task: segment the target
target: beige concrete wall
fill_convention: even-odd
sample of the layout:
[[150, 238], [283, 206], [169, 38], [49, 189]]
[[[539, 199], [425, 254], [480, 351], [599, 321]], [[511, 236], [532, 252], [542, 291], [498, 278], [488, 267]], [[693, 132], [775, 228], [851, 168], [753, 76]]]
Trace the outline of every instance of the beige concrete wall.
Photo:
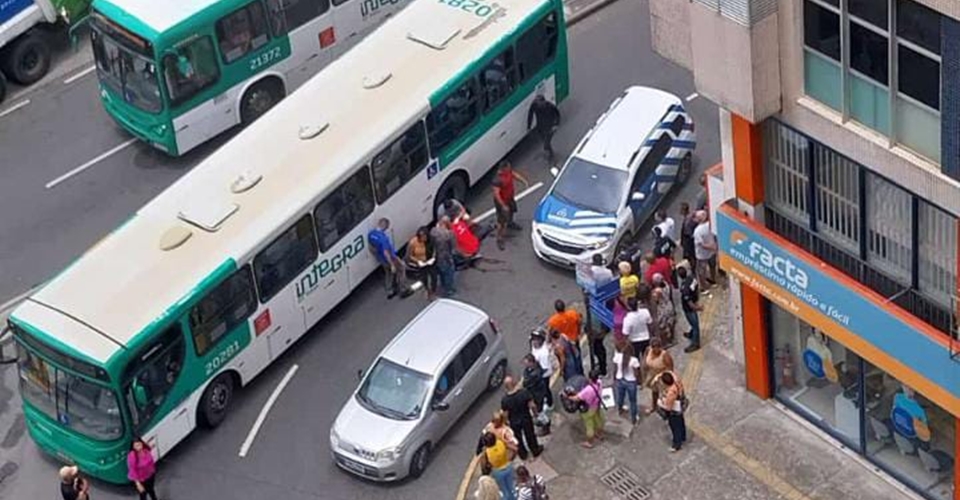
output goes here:
[[655, 51], [662, 56], [688, 70], [692, 70], [692, 57], [690, 41], [689, 6], [690, 0], [649, 0], [649, 6], [651, 26], [652, 45]]

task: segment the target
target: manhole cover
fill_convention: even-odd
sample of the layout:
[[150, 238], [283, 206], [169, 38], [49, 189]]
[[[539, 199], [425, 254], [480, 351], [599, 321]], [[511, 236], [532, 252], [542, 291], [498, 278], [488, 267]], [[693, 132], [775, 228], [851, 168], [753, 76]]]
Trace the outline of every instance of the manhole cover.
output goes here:
[[650, 492], [641, 485], [638, 477], [631, 470], [619, 465], [609, 471], [600, 478], [601, 483], [607, 486], [619, 496], [626, 500], [642, 500], [646, 499], [650, 496]]

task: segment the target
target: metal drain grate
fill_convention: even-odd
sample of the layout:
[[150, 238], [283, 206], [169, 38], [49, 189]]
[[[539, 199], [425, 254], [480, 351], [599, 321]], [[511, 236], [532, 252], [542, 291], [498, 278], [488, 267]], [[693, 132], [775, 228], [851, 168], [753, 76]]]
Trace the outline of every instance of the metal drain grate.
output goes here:
[[631, 471], [623, 466], [617, 465], [600, 478], [601, 483], [607, 486], [619, 496], [625, 500], [642, 500], [646, 499], [650, 496], [650, 492], [641, 485], [638, 477]]

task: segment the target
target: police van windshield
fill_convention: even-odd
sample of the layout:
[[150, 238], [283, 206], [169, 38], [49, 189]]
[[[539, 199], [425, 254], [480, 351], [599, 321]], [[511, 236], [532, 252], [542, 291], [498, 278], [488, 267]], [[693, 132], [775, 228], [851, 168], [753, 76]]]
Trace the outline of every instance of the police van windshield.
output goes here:
[[553, 194], [567, 203], [580, 207], [602, 213], [611, 213], [616, 212], [624, 192], [627, 182], [627, 172], [599, 165], [573, 156], [564, 169], [553, 188]]

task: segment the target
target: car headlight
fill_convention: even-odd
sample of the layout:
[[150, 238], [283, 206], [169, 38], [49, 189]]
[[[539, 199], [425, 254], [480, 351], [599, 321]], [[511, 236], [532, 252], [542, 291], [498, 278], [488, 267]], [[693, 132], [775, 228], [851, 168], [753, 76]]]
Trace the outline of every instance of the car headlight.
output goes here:
[[340, 437], [335, 430], [331, 429], [330, 434], [330, 442], [331, 450], [335, 450], [339, 447]]
[[376, 456], [376, 462], [392, 462], [397, 460], [400, 456], [402, 452], [402, 447], [398, 446], [399, 447], [390, 448], [383, 450], [379, 451]]

